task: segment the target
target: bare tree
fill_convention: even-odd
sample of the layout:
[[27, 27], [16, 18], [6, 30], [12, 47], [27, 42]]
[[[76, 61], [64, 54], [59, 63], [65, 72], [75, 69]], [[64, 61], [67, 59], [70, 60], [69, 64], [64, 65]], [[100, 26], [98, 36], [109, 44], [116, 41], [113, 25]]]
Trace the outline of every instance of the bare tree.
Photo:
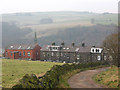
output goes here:
[[103, 42], [103, 46], [106, 51], [108, 54], [112, 59], [111, 61], [112, 63], [113, 64], [118, 66], [118, 33], [113, 33], [115, 34], [112, 34], [107, 37], [106, 38]]

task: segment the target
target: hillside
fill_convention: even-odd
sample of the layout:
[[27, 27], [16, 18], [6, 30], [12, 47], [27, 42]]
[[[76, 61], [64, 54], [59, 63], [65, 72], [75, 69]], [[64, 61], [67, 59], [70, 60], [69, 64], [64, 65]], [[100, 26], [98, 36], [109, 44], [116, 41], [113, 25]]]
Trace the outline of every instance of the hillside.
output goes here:
[[77, 22], [81, 23], [86, 22], [91, 23], [91, 20], [94, 19], [96, 25], [97, 24], [117, 24], [117, 14], [107, 13], [108, 14], [104, 13], [100, 14], [96, 13], [84, 12], [71, 12], [73, 11], [69, 12], [71, 11], [67, 12], [69, 11], [64, 12], [60, 11], [62, 12], [35, 12], [31, 13], [33, 12], [25, 13], [18, 13], [8, 14], [4, 14], [3, 13], [2, 18], [4, 22], [8, 22], [17, 23], [19, 25], [24, 26], [39, 25], [40, 25], [40, 20], [44, 18], [50, 18], [52, 19], [54, 23], [52, 24], [70, 23]]
[[[53, 41], [60, 42], [58, 41], [63, 41], [63, 40], [68, 44], [74, 41], [78, 44], [82, 42], [82, 41], [87, 43], [89, 45], [93, 44], [96, 45], [100, 45], [103, 39], [109, 34], [115, 30], [115, 26], [113, 24], [117, 25], [117, 14], [107, 13], [100, 14], [96, 13], [84, 12], [35, 12], [31, 13], [21, 13], [7, 14], [3, 14], [2, 19], [4, 23], [5, 22], [7, 23], [7, 27], [3, 22], [3, 47], [5, 47], [10, 44], [15, 43], [28, 43], [33, 42], [34, 37], [34, 33], [36, 30], [39, 43], [40, 45], [49, 44]], [[71, 36], [70, 34], [71, 32]]]

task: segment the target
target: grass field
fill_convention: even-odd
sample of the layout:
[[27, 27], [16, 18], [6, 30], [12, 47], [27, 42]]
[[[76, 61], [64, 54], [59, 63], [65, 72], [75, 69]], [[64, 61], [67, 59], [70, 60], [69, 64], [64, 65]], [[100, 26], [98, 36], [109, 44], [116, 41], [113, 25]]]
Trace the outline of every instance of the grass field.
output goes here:
[[2, 62], [2, 86], [6, 88], [9, 88], [16, 84], [25, 74], [31, 74], [33, 73], [37, 75], [38, 76], [42, 75], [52, 67], [52, 66], [57, 64], [58, 65], [62, 65], [62, 63], [47, 62], [33, 61], [17, 60], [11, 60], [3, 59]]
[[118, 68], [114, 66], [112, 67], [106, 71], [103, 72], [99, 74], [92, 78], [95, 80], [95, 81], [99, 83], [107, 86], [111, 88], [117, 88], [118, 86]]

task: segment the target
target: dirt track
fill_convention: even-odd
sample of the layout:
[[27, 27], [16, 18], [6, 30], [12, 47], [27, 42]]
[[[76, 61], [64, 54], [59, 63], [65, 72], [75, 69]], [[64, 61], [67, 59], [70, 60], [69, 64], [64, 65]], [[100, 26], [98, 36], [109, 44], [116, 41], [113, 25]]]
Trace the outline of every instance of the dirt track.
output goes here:
[[107, 88], [105, 86], [98, 84], [94, 83], [96, 82], [92, 80], [92, 77], [96, 74], [100, 73], [100, 72], [104, 71], [110, 67], [105, 67], [107, 68], [101, 68], [93, 70], [89, 70], [81, 72], [73, 76], [68, 80], [68, 84], [69, 84], [71, 88]]

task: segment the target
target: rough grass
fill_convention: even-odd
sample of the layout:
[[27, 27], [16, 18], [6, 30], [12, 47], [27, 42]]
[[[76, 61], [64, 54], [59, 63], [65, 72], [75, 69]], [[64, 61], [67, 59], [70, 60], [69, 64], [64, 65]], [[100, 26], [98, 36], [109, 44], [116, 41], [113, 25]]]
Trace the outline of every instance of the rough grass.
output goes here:
[[18, 60], [4, 59], [2, 61], [2, 87], [6, 88], [10, 88], [14, 85], [26, 74], [32, 74], [32, 73], [37, 75], [39, 76], [43, 74], [47, 71], [50, 70], [50, 69], [52, 66], [57, 64], [58, 65], [62, 65], [62, 63], [47, 62], [33, 61]]
[[118, 88], [118, 68], [116, 66], [112, 66], [111, 68], [106, 71], [102, 72], [99, 74], [98, 74], [92, 78], [96, 81], [96, 82], [107, 86], [111, 88]]

